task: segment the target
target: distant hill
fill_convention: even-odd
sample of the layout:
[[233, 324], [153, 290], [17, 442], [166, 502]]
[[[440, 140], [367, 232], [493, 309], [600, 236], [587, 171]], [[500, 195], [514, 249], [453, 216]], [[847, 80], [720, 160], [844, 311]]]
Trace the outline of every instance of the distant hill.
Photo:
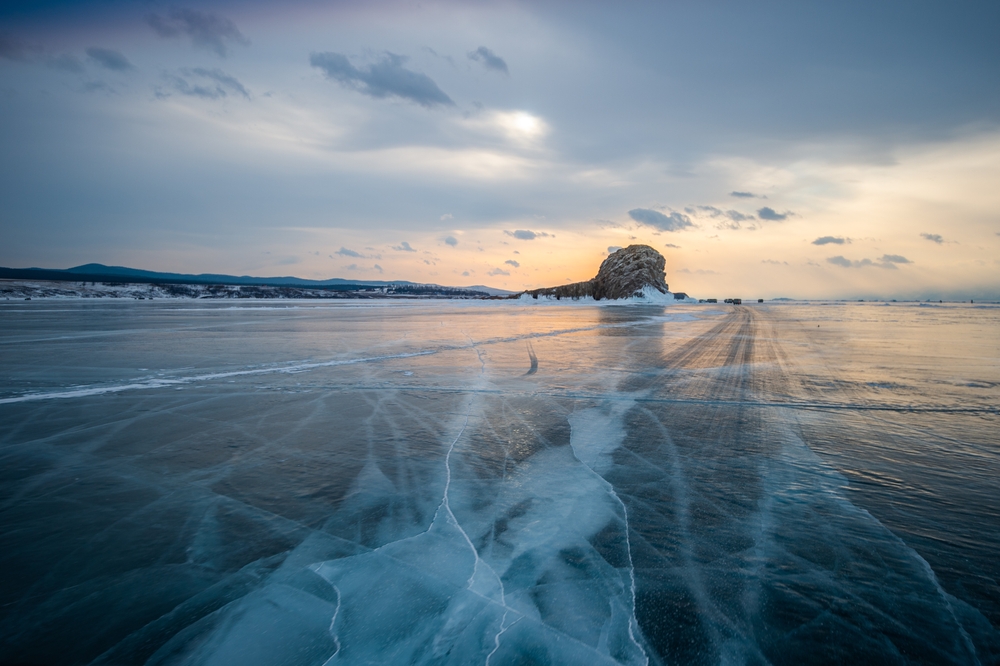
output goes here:
[[22, 269], [0, 267], [0, 278], [26, 280], [117, 282], [125, 282], [155, 284], [199, 284], [296, 287], [302, 288], [345, 291], [352, 291], [365, 287], [384, 287], [391, 286], [414, 287], [439, 287], [482, 292], [491, 295], [507, 295], [513, 292], [484, 286], [460, 287], [445, 287], [441, 285], [417, 283], [406, 281], [370, 281], [335, 278], [324, 280], [311, 280], [292, 276], [272, 277], [237, 276], [221, 274], [184, 274], [150, 271], [119, 266], [109, 266], [97, 263], [91, 263], [67, 269], [26, 268]]

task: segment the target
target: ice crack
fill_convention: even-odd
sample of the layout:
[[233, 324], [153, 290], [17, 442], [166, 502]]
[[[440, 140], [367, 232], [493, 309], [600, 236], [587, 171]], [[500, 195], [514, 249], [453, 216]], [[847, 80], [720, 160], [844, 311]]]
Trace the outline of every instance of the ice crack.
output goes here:
[[500, 603], [506, 608], [504, 587], [500, 578], [492, 568], [482, 560], [475, 546], [450, 507], [449, 495], [452, 475], [451, 466], [451, 458], [455, 447], [467, 428], [471, 413], [471, 406], [458, 436], [453, 440], [445, 456], [445, 464], [446, 476], [443, 497], [438, 509], [439, 514], [443, 509], [447, 520], [457, 529], [472, 552], [475, 559], [473, 570], [466, 584], [466, 589], [471, 590], [480, 566], [485, 567], [492, 575], [500, 591]]
[[494, 637], [494, 648], [487, 656], [485, 662], [485, 666], [489, 666], [491, 660], [494, 654], [499, 650], [500, 644], [500, 637], [509, 629], [519, 622], [524, 617], [521, 616], [514, 620], [510, 625], [506, 625], [507, 616], [510, 609], [506, 610], [501, 620], [501, 629]]
[[341, 606], [342, 599], [340, 589], [331, 583], [331, 585], [336, 593], [337, 597], [337, 601], [335, 609], [331, 619], [330, 625], [328, 630], [335, 643], [336, 648], [333, 654], [324, 662], [323, 666], [328, 666], [339, 653], [341, 649], [341, 644], [334, 628]]
[[[611, 451], [619, 446], [620, 442], [606, 441], [595, 442], [591, 432], [587, 442], [581, 442], [579, 438], [571, 435], [571, 447], [576, 458], [598, 481], [605, 489], [608, 494], [621, 507], [623, 518], [626, 550], [630, 583], [628, 634], [630, 640], [642, 655], [643, 664], [649, 665], [649, 656], [637, 638], [638, 623], [635, 615], [636, 595], [636, 582], [629, 530], [629, 521], [627, 507], [615, 491], [613, 485], [604, 478], [594, 466], [610, 462], [608, 456]], [[627, 402], [624, 406], [616, 404], [613, 415], [620, 419], [632, 404]], [[609, 435], [608, 440], [615, 440], [614, 435]]]
[[[494, 569], [481, 558], [477, 549], [469, 536], [455, 515], [450, 505], [450, 491], [452, 475], [451, 458], [457, 444], [466, 430], [471, 414], [472, 408], [471, 403], [462, 427], [459, 433], [450, 445], [445, 457], [445, 468], [446, 474], [444, 491], [438, 511], [444, 510], [446, 517], [459, 532], [474, 556], [475, 560], [472, 572], [466, 582], [465, 589], [494, 603], [498, 600], [488, 595], [489, 590], [481, 590], [473, 589], [481, 566], [491, 575], [496, 587], [499, 591], [499, 602], [504, 611], [499, 630], [494, 636], [494, 647], [485, 660], [488, 665], [493, 654], [499, 649], [500, 637], [509, 628], [506, 624], [509, 609], [506, 603], [505, 588], [501, 579]], [[477, 348], [470, 338], [473, 348], [476, 352], [481, 364], [481, 373], [485, 375], [485, 361], [482, 351]]]

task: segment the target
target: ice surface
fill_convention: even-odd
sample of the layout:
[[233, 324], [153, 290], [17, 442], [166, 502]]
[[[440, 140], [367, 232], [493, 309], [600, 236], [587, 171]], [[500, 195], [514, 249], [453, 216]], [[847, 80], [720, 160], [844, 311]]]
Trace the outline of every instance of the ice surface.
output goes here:
[[992, 346], [1000, 310], [833, 304], [726, 307], [683, 304], [549, 307], [503, 303], [254, 306], [62, 304], [1, 310], [4, 392], [0, 397], [0, 564], [8, 573], [0, 590], [0, 662], [132, 664], [803, 663], [996, 663], [1000, 656], [997, 568], [1000, 454], [995, 439], [1000, 369]]

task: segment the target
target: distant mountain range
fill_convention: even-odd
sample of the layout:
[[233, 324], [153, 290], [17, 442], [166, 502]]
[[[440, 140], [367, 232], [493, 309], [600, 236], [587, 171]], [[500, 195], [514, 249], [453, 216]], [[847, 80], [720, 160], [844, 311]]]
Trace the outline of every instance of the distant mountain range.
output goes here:
[[434, 284], [416, 283], [408, 281], [381, 281], [347, 280], [340, 278], [333, 278], [325, 280], [311, 280], [292, 276], [272, 277], [236, 276], [221, 274], [184, 274], [150, 271], [118, 266], [109, 266], [97, 263], [90, 263], [67, 269], [26, 268], [22, 269], [0, 267], [0, 279], [94, 282], [123, 282], [157, 284], [202, 284], [225, 285], [278, 286], [341, 291], [352, 291], [365, 287], [408, 286], [425, 286], [478, 291], [493, 295], [507, 295], [513, 292], [480, 285], [461, 287], [446, 287]]

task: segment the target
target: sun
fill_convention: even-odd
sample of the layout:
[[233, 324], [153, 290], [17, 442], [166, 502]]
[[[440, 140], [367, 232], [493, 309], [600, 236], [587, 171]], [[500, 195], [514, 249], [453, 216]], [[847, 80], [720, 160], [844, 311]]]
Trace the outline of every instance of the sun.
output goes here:
[[538, 132], [539, 128], [539, 123], [538, 119], [525, 112], [517, 112], [512, 119], [512, 124], [517, 130], [526, 134], [534, 134]]

